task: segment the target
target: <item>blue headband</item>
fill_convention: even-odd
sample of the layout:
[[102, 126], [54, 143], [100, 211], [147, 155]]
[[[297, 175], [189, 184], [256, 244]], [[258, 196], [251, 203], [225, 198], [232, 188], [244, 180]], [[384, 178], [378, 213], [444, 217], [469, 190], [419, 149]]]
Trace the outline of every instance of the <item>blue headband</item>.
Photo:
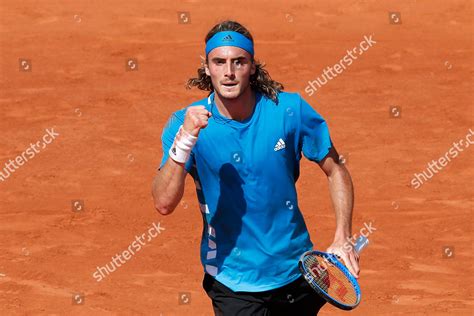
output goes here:
[[240, 33], [233, 31], [223, 31], [217, 33], [207, 41], [206, 46], [206, 56], [214, 49], [218, 47], [227, 46], [232, 46], [241, 48], [247, 51], [250, 55], [254, 56], [254, 50], [252, 41]]

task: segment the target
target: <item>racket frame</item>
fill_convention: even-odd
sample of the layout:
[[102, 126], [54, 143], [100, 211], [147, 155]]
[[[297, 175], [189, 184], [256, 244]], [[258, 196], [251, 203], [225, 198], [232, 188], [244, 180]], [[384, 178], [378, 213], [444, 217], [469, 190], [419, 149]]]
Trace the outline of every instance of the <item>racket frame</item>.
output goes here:
[[[329, 253], [322, 252], [313, 250], [310, 250], [302, 254], [298, 263], [299, 268], [305, 279], [315, 291], [329, 303], [341, 309], [346, 310], [351, 310], [358, 306], [361, 300], [361, 291], [359, 285], [357, 281], [348, 270], [345, 265], [338, 260], [336, 255]], [[314, 279], [308, 269], [302, 263], [304, 258], [309, 255], [316, 255], [325, 259], [331, 264], [342, 271], [349, 281], [353, 286], [356, 293], [357, 299], [356, 303], [352, 305], [344, 304], [335, 299], [330, 296], [314, 282]]]

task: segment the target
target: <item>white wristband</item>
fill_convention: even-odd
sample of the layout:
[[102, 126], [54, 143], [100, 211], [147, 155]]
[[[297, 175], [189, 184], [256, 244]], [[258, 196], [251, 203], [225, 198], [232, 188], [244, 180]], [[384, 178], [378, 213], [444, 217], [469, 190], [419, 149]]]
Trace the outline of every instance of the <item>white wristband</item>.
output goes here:
[[186, 163], [190, 156], [192, 150], [197, 140], [197, 137], [190, 134], [184, 130], [182, 124], [176, 134], [172, 147], [171, 145], [169, 152], [169, 156], [175, 161], [179, 163]]

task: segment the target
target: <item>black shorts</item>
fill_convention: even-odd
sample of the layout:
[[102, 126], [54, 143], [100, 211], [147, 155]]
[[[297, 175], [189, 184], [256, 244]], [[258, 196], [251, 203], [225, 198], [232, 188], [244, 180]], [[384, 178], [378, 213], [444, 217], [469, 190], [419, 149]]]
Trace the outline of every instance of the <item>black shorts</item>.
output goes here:
[[216, 280], [210, 275], [206, 273], [203, 282], [203, 287], [207, 294], [212, 300], [213, 309], [216, 316], [288, 316], [315, 316], [326, 301], [317, 294], [304, 279], [303, 275], [291, 283], [276, 289], [260, 292], [235, 292]]

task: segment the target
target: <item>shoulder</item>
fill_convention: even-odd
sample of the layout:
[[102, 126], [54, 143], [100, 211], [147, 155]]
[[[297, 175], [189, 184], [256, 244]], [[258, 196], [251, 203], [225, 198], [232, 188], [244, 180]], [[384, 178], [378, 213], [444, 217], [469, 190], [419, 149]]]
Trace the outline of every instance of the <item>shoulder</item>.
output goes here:
[[275, 107], [282, 108], [283, 110], [292, 109], [298, 109], [303, 100], [300, 94], [296, 92], [288, 92], [282, 91], [277, 94], [278, 101], [277, 103], [272, 100], [268, 99], [267, 100], [272, 103]]
[[[307, 111], [311, 110], [316, 111], [315, 107], [313, 106], [298, 93], [292, 92], [281, 92], [279, 95], [279, 104], [283, 105], [287, 111], [291, 111], [289, 110], [292, 109], [299, 112], [302, 111]], [[318, 102], [312, 101], [312, 102], [316, 103]]]
[[282, 91], [277, 94], [278, 103], [274, 102], [273, 100], [267, 99], [274, 107], [278, 112], [285, 112], [291, 116], [294, 113], [299, 113], [302, 103], [304, 103], [304, 100], [299, 93], [295, 92], [286, 92]]
[[297, 92], [281, 92], [277, 95], [279, 100], [278, 105], [271, 100], [269, 100], [275, 104], [274, 108], [279, 112], [291, 118], [296, 122], [302, 122], [317, 118], [319, 120], [324, 120], [317, 110], [309, 103]]
[[302, 99], [300, 94], [295, 92], [289, 92], [281, 91], [278, 95], [278, 97], [279, 103], [286, 104], [286, 103], [290, 103], [301, 102], [301, 98]]

